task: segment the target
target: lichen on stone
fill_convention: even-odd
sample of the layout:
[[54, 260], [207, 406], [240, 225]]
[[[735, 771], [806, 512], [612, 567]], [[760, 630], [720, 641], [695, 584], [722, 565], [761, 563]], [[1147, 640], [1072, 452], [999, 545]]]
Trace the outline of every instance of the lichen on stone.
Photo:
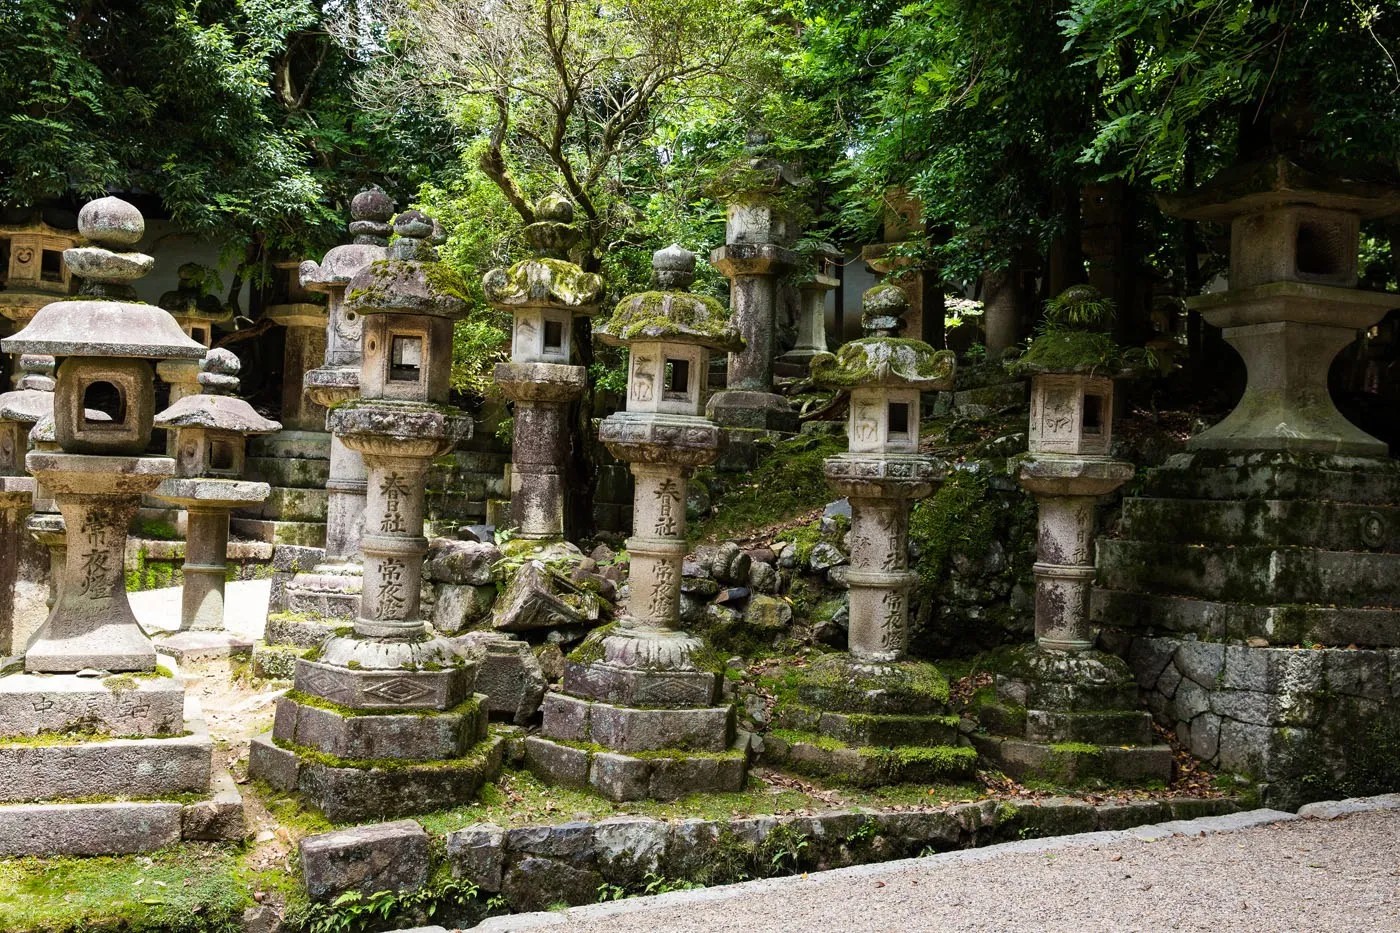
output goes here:
[[594, 314], [604, 294], [604, 282], [601, 276], [583, 271], [579, 266], [566, 260], [544, 257], [534, 257], [516, 263], [510, 267], [493, 269], [484, 276], [482, 284], [487, 300], [494, 305], [506, 308], [540, 306], [553, 306], [571, 310], [579, 314]]
[[718, 350], [734, 351], [742, 348], [744, 344], [730, 318], [718, 301], [712, 297], [673, 291], [648, 291], [627, 296], [618, 303], [611, 318], [604, 324], [594, 330], [594, 335], [606, 343], [622, 344], [644, 340], [701, 345]]
[[822, 353], [813, 357], [810, 364], [813, 383], [823, 387], [837, 389], [880, 386], [917, 388], [923, 390], [951, 390], [956, 366], [956, 354], [946, 350], [937, 351], [922, 341], [905, 338], [883, 337], [869, 337], [848, 342], [840, 347], [836, 353]]

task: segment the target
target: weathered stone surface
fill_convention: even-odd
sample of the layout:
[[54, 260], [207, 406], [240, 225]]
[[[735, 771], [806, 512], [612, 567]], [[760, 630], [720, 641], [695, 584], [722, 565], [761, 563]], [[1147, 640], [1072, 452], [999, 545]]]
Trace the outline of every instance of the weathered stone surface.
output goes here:
[[636, 752], [672, 749], [719, 752], [728, 748], [732, 741], [733, 707], [670, 709], [637, 709], [587, 701], [557, 693], [550, 693], [545, 700], [543, 732], [546, 736], [598, 744], [620, 752]]
[[501, 826], [491, 823], [473, 825], [449, 833], [447, 837], [447, 855], [453, 877], [463, 879], [488, 892], [497, 892], [501, 889], [505, 863], [505, 832]]
[[249, 756], [249, 774], [266, 782], [273, 788], [283, 791], [292, 791], [297, 788], [299, 763], [295, 752], [275, 746], [270, 732], [263, 735], [256, 736], [250, 741]]
[[507, 872], [502, 882], [502, 891], [514, 911], [534, 911], [551, 909], [562, 904], [574, 906], [595, 902], [603, 879], [597, 871], [576, 868], [564, 862], [546, 858], [528, 857], [514, 863]]
[[170, 738], [110, 739], [55, 745], [0, 745], [0, 802], [17, 802], [99, 797], [156, 798], [206, 790], [210, 784], [212, 744], [201, 720], [190, 720], [186, 725], [191, 734]]
[[162, 849], [181, 841], [182, 806], [177, 803], [101, 803], [97, 804], [41, 804], [0, 806], [0, 856], [91, 856], [139, 853]]
[[173, 735], [183, 731], [184, 687], [179, 681], [166, 677], [92, 678], [68, 674], [45, 676], [26, 674], [13, 674], [0, 678], [0, 736], [34, 735], [41, 732], [83, 731], [125, 736]]
[[426, 560], [425, 573], [433, 582], [479, 586], [491, 585], [494, 581], [494, 567], [502, 558], [500, 550], [493, 544], [445, 539], [432, 540]]
[[486, 737], [488, 724], [479, 703], [484, 699], [479, 696], [452, 711], [404, 715], [384, 714], [347, 716], [339, 712], [297, 702], [285, 696], [278, 700], [273, 734], [276, 739], [312, 748], [338, 758], [357, 760], [391, 759], [420, 761], [455, 758]]
[[214, 775], [211, 785], [212, 796], [208, 799], [184, 805], [181, 818], [181, 838], [188, 840], [237, 842], [246, 836], [243, 801], [236, 785], [227, 771], [219, 771]]
[[586, 751], [559, 744], [534, 736], [525, 739], [526, 765], [548, 783], [571, 787], [584, 787], [588, 781], [590, 760]]
[[479, 659], [476, 677], [476, 691], [485, 696], [485, 709], [517, 724], [525, 724], [538, 712], [547, 685], [538, 660], [528, 643], [496, 632], [472, 632], [455, 641], [462, 650]]
[[528, 561], [519, 570], [496, 605], [493, 625], [496, 629], [511, 632], [578, 625], [597, 618], [596, 598], [573, 586], [566, 578], [552, 572], [541, 561]]
[[[386, 669], [352, 669], [332, 664], [302, 659], [297, 662], [295, 679], [296, 689], [354, 709], [377, 710], [449, 710], [467, 699], [469, 687], [466, 668], [442, 670]], [[441, 662], [433, 656], [424, 658], [428, 662]]]
[[589, 865], [594, 860], [594, 824], [582, 820], [562, 824], [513, 828], [506, 832], [505, 849], [512, 855], [534, 855], [560, 860], [579, 866]]
[[355, 891], [365, 896], [381, 891], [399, 892], [418, 889], [427, 882], [429, 870], [429, 837], [421, 826], [412, 820], [357, 827], [305, 837], [300, 844], [303, 877], [308, 893], [313, 900], [327, 900], [346, 891]]
[[481, 586], [444, 583], [436, 586], [436, 597], [431, 618], [435, 629], [440, 633], [446, 635], [456, 634], [469, 629], [489, 617], [497, 596], [497, 588], [493, 585]]
[[642, 800], [648, 797], [652, 767], [647, 761], [619, 753], [597, 753], [592, 756], [588, 777], [589, 785], [608, 800], [619, 801]]
[[715, 673], [696, 671], [652, 671], [636, 670], [603, 663], [583, 664], [568, 660], [565, 669], [563, 687], [567, 694], [623, 706], [644, 707], [709, 707], [717, 698], [718, 678]]
[[606, 819], [595, 824], [593, 836], [597, 862], [605, 877], [615, 879], [631, 876], [640, 879], [649, 873], [658, 872], [666, 850], [670, 828], [668, 823], [655, 819], [620, 816]]

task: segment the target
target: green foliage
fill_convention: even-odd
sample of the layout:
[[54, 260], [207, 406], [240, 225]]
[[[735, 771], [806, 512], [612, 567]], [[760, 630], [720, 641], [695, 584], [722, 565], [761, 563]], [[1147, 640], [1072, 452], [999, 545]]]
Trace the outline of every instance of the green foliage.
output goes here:
[[305, 933], [355, 933], [397, 919], [433, 919], [440, 910], [465, 908], [478, 897], [479, 890], [475, 884], [457, 879], [445, 879], [411, 891], [399, 892], [379, 891], [367, 896], [355, 891], [343, 893], [328, 903], [315, 904], [310, 907], [302, 928]]
[[821, 507], [832, 498], [822, 468], [824, 459], [845, 451], [845, 439], [812, 435], [781, 441], [762, 459], [754, 470], [726, 488], [723, 495], [718, 497], [715, 511], [709, 519], [692, 527], [692, 537], [707, 540], [731, 536], [741, 529], [750, 530], [773, 524]]

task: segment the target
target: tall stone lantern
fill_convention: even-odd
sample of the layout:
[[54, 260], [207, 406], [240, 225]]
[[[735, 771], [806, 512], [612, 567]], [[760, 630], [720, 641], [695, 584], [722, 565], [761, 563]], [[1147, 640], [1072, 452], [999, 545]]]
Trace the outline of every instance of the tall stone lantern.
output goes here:
[[[450, 642], [433, 633], [420, 615], [421, 575], [428, 542], [423, 535], [424, 477], [432, 461], [471, 434], [471, 418], [448, 405], [453, 320], [467, 311], [465, 299], [441, 288], [456, 277], [435, 261], [431, 220], [419, 211], [405, 211], [395, 219], [391, 258], [367, 265], [349, 283], [345, 308], [363, 320], [363, 349], [358, 398], [336, 405], [328, 420], [329, 427], [363, 458], [369, 475], [363, 539], [364, 585], [352, 633], [329, 637], [314, 660], [300, 658], [296, 664], [294, 692], [280, 701], [272, 735], [254, 741], [249, 771], [282, 788], [298, 788], [336, 821], [443, 808], [469, 799], [500, 765], [500, 739], [487, 740], [484, 698], [472, 695], [476, 664], [458, 655]], [[399, 759], [402, 767], [384, 770], [374, 759]]]
[[[566, 663], [563, 691], [546, 695], [542, 737], [527, 739], [527, 756], [533, 768], [548, 778], [591, 787], [613, 800], [675, 797], [695, 790], [730, 791], [742, 789], [747, 770], [747, 739], [735, 742], [733, 706], [718, 702], [719, 673], [706, 658], [704, 640], [679, 629], [681, 566], [686, 549], [685, 512], [687, 478], [695, 467], [714, 462], [722, 442], [717, 426], [702, 416], [710, 351], [739, 350], [741, 341], [718, 301], [686, 292], [694, 276], [695, 255], [675, 245], [653, 255], [655, 290], [623, 298], [609, 321], [594, 332], [600, 341], [629, 347], [627, 408], [603, 420], [599, 436], [617, 458], [629, 462], [635, 478], [634, 533], [626, 542], [631, 561], [630, 600], [619, 624], [591, 637]], [[590, 754], [577, 744], [591, 742], [608, 748], [608, 754]], [[665, 757], [639, 754], [664, 751]]]
[[812, 268], [798, 283], [800, 303], [796, 346], [775, 359], [775, 374], [800, 377], [807, 375], [812, 357], [828, 352], [825, 323], [826, 294], [840, 285], [839, 271], [842, 255], [836, 247], [828, 243], [819, 243], [812, 252]]
[[707, 415], [725, 428], [795, 431], [797, 418], [786, 398], [773, 392], [773, 350], [778, 280], [798, 265], [798, 255], [790, 248], [797, 240], [796, 222], [789, 201], [804, 182], [792, 169], [767, 154], [767, 138], [757, 133], [749, 135], [748, 152], [732, 165], [715, 187], [715, 194], [728, 200], [725, 245], [712, 252], [710, 262], [731, 281], [731, 310], [745, 347], [729, 355], [725, 388], [708, 401]]
[[[387, 245], [393, 211], [393, 199], [376, 187], [357, 193], [351, 204], [353, 242], [332, 248], [319, 263], [303, 261], [300, 274], [303, 288], [326, 293], [328, 300], [324, 364], [306, 373], [303, 383], [305, 395], [317, 405], [328, 409], [356, 398], [359, 393], [364, 321], [359, 312], [347, 306], [346, 293], [353, 278], [371, 264], [388, 257]], [[286, 586], [285, 609], [310, 620], [301, 626], [313, 642], [329, 633], [329, 626], [358, 616], [362, 576], [360, 547], [367, 488], [366, 470], [363, 457], [334, 432], [330, 440], [329, 474], [325, 484], [327, 495], [325, 550], [323, 558], [315, 566], [295, 575]]]
[[831, 487], [851, 503], [848, 651], [824, 656], [797, 671], [796, 701], [781, 703], [775, 712], [781, 725], [818, 735], [775, 746], [774, 755], [789, 754], [794, 764], [837, 779], [868, 783], [878, 774], [883, 781], [930, 781], [969, 776], [975, 769], [976, 753], [961, 746], [947, 714], [947, 681], [933, 665], [908, 657], [909, 590], [917, 579], [908, 567], [908, 531], [911, 502], [928, 495], [943, 481], [944, 464], [920, 453], [921, 392], [951, 388], [957, 360], [950, 351], [936, 351], [921, 341], [897, 339], [909, 299], [897, 286], [876, 285], [864, 294], [862, 321], [866, 336], [812, 360], [812, 377], [815, 384], [849, 393], [848, 452], [825, 460], [824, 473]]
[[230, 350], [216, 349], [207, 352], [198, 377], [201, 393], [184, 396], [154, 418], [156, 426], [169, 430], [174, 441], [178, 476], [162, 481], [155, 494], [187, 511], [186, 550], [183, 568], [182, 609], [178, 634], [164, 640], [161, 647], [197, 647], [205, 651], [217, 645], [228, 651], [234, 643], [225, 636], [189, 635], [184, 633], [220, 633], [224, 628], [224, 599], [230, 511], [267, 497], [268, 484], [241, 480], [244, 468], [245, 437], [276, 432], [281, 424], [261, 417], [246, 401], [236, 396], [240, 362]]
[[578, 240], [578, 231], [572, 226], [574, 206], [563, 197], [547, 196], [536, 206], [535, 220], [524, 232], [536, 255], [504, 269], [488, 271], [482, 283], [489, 304], [513, 314], [511, 360], [497, 365], [493, 376], [503, 395], [514, 403], [513, 457], [511, 467], [511, 520], [519, 540], [561, 542], [564, 530], [565, 476], [569, 437], [568, 405], [586, 392], [587, 368], [572, 364], [576, 318], [596, 315], [605, 289], [601, 276], [586, 272], [567, 260], [568, 249]]
[[[1035, 645], [1002, 656], [996, 676], [996, 702], [982, 706], [980, 720], [990, 735], [974, 737], [980, 751], [1010, 775], [1074, 783], [1102, 780], [1171, 780], [1173, 764], [1170, 747], [1154, 744], [1150, 713], [1137, 708], [1137, 683], [1123, 659], [1096, 649], [1089, 611], [1093, 579], [1096, 502], [1133, 477], [1134, 465], [1110, 457], [1114, 406], [1114, 377], [1123, 374], [1122, 358], [1076, 357], [1078, 347], [1112, 345], [1111, 324], [1110, 304], [1091, 285], [1072, 286], [1050, 304], [1046, 328], [1032, 343], [1017, 369], [1031, 376], [1030, 451], [1019, 467], [1019, 483], [1037, 499], [1039, 514], [1035, 575]], [[1103, 343], [1090, 345], [1081, 339], [1096, 329]]]
[[[130, 611], [124, 586], [123, 561], [128, 525], [143, 496], [175, 471], [173, 459], [143, 456], [151, 437], [154, 416], [152, 360], [201, 358], [206, 348], [186, 336], [167, 312], [157, 307], [108, 298], [109, 293], [130, 294], [129, 283], [147, 272], [154, 261], [148, 256], [109, 249], [137, 243], [145, 228], [138, 210], [114, 197], [87, 203], [78, 217], [80, 233], [99, 246], [69, 249], [63, 256], [72, 272], [83, 279], [82, 300], [52, 303], [40, 310], [26, 328], [2, 343], [6, 352], [50, 354], [59, 359], [53, 414], [58, 452], [33, 451], [26, 458], [27, 468], [53, 496], [68, 528], [69, 545], [64, 580], [56, 604], [25, 655], [27, 671], [73, 672], [88, 668], [113, 671], [149, 671], [155, 667], [155, 652]], [[89, 407], [105, 413], [107, 421], [87, 416]]]
[[31, 429], [42, 419], [52, 417], [55, 361], [49, 356], [29, 354], [20, 357], [20, 376], [17, 389], [0, 395], [0, 654], [8, 656], [20, 651], [33, 630], [18, 623], [42, 619], [47, 587], [43, 584], [51, 572], [57, 572], [60, 565], [49, 566], [46, 549], [28, 533], [27, 525], [36, 501], [48, 498], [24, 470]]

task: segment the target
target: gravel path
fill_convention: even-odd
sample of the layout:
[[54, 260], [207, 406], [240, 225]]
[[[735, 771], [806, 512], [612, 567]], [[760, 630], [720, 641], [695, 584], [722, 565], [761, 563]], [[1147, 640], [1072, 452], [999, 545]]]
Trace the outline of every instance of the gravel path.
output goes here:
[[1212, 835], [1176, 835], [1150, 842], [1117, 835], [1042, 841], [774, 881], [640, 900], [619, 911], [592, 906], [549, 917], [521, 916], [522, 927], [501, 920], [488, 925], [493, 932], [546, 926], [553, 933], [707, 933], [785, 931], [808, 933], [895, 933], [985, 931], [1008, 933], [1140, 933], [1178, 930], [1217, 933], [1354, 933], [1400, 930], [1400, 810], [1383, 810], [1327, 821], [1298, 819]]

